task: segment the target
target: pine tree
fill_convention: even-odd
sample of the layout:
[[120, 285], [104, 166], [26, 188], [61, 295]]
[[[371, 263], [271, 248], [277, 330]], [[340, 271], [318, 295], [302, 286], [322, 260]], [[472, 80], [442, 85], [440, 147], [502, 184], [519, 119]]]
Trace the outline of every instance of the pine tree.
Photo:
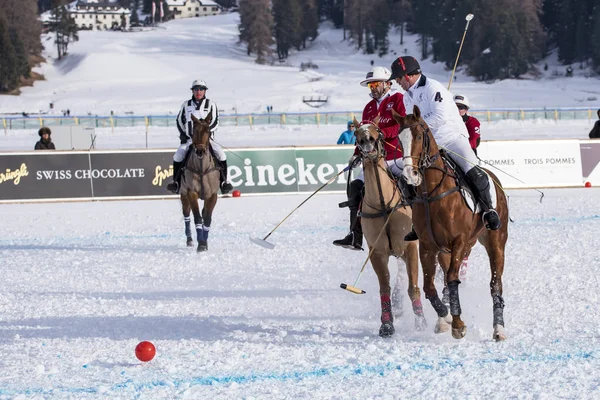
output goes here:
[[361, 0], [345, 0], [344, 19], [344, 27], [348, 33], [348, 38], [355, 43], [357, 48], [363, 48], [367, 13], [369, 9], [368, 5]]
[[8, 29], [8, 25], [2, 15], [0, 15], [0, 53], [3, 57], [0, 57], [0, 92], [8, 92], [18, 87], [19, 76], [16, 53], [11, 41]]
[[22, 41], [18, 34], [17, 30], [11, 26], [9, 29], [9, 34], [10, 40], [15, 52], [15, 58], [17, 71], [19, 75], [29, 79], [30, 76], [31, 68], [28, 61], [28, 56], [25, 49]]
[[596, 72], [600, 73], [600, 5], [595, 5], [593, 9], [592, 17], [593, 25], [591, 31], [592, 31], [591, 46], [590, 53], [593, 67]]
[[257, 55], [256, 62], [260, 64], [265, 64], [272, 53], [271, 46], [274, 43], [272, 35], [273, 23], [273, 18], [270, 6], [270, 0], [240, 0], [240, 23], [239, 27], [240, 33], [240, 41], [247, 43], [247, 51], [249, 56], [252, 52]]
[[16, 29], [17, 34], [23, 43], [24, 48], [28, 55], [37, 55], [41, 54], [42, 47], [41, 40], [41, 23], [38, 19], [38, 5], [36, 0], [0, 0], [0, 13], [4, 15], [7, 26]]
[[319, 20], [318, 9], [315, 0], [301, 0], [299, 1], [302, 12], [300, 24], [300, 35], [301, 48], [306, 48], [306, 40], [314, 41], [318, 35]]
[[59, 60], [66, 55], [69, 43], [73, 41], [78, 41], [78, 30], [75, 21], [69, 15], [68, 11], [64, 5], [53, 9], [52, 16], [52, 22], [49, 30], [56, 33], [55, 45], [57, 45], [58, 57]]
[[302, 13], [298, 0], [273, 0], [273, 10], [274, 34], [277, 52], [279, 60], [283, 60], [288, 57], [290, 48], [295, 46], [300, 48], [301, 38], [301, 31]]

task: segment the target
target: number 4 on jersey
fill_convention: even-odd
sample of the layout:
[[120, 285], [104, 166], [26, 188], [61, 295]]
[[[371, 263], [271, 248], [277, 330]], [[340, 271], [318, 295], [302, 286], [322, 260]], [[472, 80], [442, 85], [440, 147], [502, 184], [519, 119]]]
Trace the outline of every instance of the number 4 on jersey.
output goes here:
[[435, 96], [434, 101], [440, 102], [441, 103], [443, 99], [442, 98], [440, 92], [437, 92]]

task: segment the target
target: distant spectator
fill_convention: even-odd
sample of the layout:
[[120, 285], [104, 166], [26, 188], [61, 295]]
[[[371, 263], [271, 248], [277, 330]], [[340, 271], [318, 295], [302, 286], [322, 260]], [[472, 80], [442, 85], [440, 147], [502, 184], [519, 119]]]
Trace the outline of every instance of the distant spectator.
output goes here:
[[566, 77], [573, 77], [573, 70], [571, 66], [568, 66], [566, 69]]
[[53, 142], [51, 140], [51, 130], [47, 127], [42, 127], [38, 132], [38, 133], [41, 138], [35, 145], [35, 150], [55, 150], [55, 146]]
[[600, 108], [597, 112], [597, 113], [599, 120], [596, 121], [593, 128], [592, 129], [589, 134], [589, 138], [592, 139], [600, 139]]
[[347, 126], [347, 130], [342, 133], [339, 138], [337, 142], [337, 144], [355, 144], [356, 138], [354, 134], [355, 128], [353, 121], [348, 121]]
[[459, 113], [465, 124], [467, 128], [469, 135], [469, 142], [471, 147], [477, 156], [477, 148], [480, 143], [480, 123], [477, 118], [467, 115], [470, 105], [469, 101], [467, 97], [463, 95], [455, 95], [454, 100], [457, 106]]

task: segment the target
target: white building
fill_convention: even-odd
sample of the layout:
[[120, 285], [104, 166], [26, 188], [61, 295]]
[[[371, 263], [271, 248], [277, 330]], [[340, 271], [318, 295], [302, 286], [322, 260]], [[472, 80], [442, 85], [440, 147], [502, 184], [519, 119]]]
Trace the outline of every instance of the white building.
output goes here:
[[106, 30], [114, 28], [120, 28], [122, 23], [122, 18], [125, 18], [125, 29], [129, 29], [131, 12], [128, 8], [121, 8], [118, 3], [112, 2], [108, 0], [79, 0], [74, 7], [69, 9], [69, 15], [73, 18], [80, 29], [96, 30]]
[[196, 17], [212, 15], [217, 15], [221, 13], [221, 6], [212, 0], [165, 0], [170, 10], [171, 18], [175, 19]]

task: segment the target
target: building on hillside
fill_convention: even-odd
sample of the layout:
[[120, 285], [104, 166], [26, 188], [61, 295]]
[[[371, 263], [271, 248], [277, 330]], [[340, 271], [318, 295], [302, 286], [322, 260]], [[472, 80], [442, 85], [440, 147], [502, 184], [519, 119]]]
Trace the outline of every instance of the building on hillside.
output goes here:
[[222, 10], [221, 6], [212, 0], [166, 0], [169, 10], [169, 14], [172, 19], [188, 18], [220, 14]]
[[106, 0], [79, 0], [76, 4], [69, 9], [69, 14], [75, 21], [79, 29], [88, 30], [128, 29], [129, 29], [131, 13], [130, 9], [121, 7], [118, 3]]

